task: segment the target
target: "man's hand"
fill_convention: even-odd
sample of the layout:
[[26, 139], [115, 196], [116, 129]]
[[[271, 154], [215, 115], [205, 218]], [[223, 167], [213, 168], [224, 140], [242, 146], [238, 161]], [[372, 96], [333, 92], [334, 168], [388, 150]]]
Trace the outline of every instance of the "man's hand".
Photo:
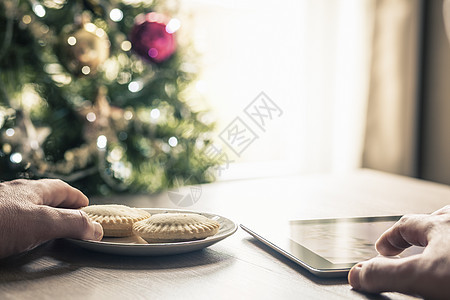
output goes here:
[[399, 259], [383, 257], [377, 257], [354, 266], [349, 273], [348, 280], [355, 290], [377, 293], [388, 291], [394, 291], [421, 296], [427, 299], [450, 299], [450, 206], [446, 206], [430, 215], [409, 215], [403, 217], [380, 237], [376, 244], [377, 251], [383, 256], [394, 256], [399, 254], [405, 249], [413, 245], [426, 247], [422, 254]]
[[88, 199], [83, 193], [60, 180], [43, 179], [41, 180], [17, 180], [0, 183], [0, 258], [31, 249], [48, 240], [65, 237], [89, 240], [100, 240], [104, 234], [101, 225], [91, 221], [85, 213], [77, 209], [88, 205]]

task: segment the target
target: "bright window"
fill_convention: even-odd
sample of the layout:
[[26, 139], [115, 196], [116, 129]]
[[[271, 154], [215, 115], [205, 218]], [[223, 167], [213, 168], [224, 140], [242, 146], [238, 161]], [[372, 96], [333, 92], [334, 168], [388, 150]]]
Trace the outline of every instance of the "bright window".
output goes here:
[[[218, 123], [217, 136], [237, 117], [254, 130], [258, 138], [239, 155], [230, 151], [230, 157], [234, 162], [224, 171], [219, 179], [247, 178], [262, 176], [350, 170], [360, 166], [365, 119], [369, 73], [372, 25], [371, 10], [374, 0], [346, 0], [336, 1], [318, 0], [246, 1], [193, 1], [183, 1], [184, 25], [188, 28], [187, 32], [193, 36], [196, 49], [201, 53], [202, 71], [197, 87], [204, 95]], [[282, 115], [267, 122], [264, 132], [243, 111], [250, 103], [263, 91], [282, 111]]]

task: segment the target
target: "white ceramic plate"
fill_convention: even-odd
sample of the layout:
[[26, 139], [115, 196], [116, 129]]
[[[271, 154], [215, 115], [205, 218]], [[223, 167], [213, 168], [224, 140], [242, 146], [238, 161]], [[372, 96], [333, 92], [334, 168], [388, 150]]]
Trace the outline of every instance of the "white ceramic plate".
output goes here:
[[215, 235], [202, 240], [189, 241], [185, 242], [163, 243], [147, 243], [142, 239], [138, 237], [114, 238], [105, 238], [100, 241], [88, 241], [72, 239], [66, 239], [70, 242], [86, 249], [107, 253], [123, 255], [146, 256], [153, 256], [177, 254], [189, 252], [201, 249], [212, 245], [217, 242], [222, 240], [236, 232], [238, 227], [236, 223], [224, 217], [214, 214], [184, 210], [170, 209], [164, 209], [142, 208], [151, 214], [166, 213], [196, 213], [217, 221], [220, 225], [219, 232]]

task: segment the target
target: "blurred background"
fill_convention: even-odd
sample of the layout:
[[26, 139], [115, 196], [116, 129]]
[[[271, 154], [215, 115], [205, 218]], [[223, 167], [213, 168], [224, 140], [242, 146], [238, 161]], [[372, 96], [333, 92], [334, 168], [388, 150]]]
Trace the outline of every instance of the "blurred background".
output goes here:
[[446, 117], [450, 110], [450, 87], [447, 82], [450, 66], [450, 45], [445, 32], [442, 1], [375, 0], [305, 1], [282, 1], [275, 7], [268, 1], [183, 1], [182, 11], [189, 11], [195, 42], [202, 55], [201, 91], [205, 94], [220, 126], [224, 127], [252, 101], [259, 91], [263, 91], [283, 109], [284, 114], [269, 127], [224, 174], [223, 178], [266, 176], [282, 173], [341, 172], [364, 167], [450, 184], [450, 118]]
[[[12, 11], [18, 30], [13, 33], [23, 35], [29, 24], [45, 24], [55, 35], [47, 40], [35, 36], [35, 43], [46, 41], [37, 51], [46, 52], [49, 46], [55, 54], [51, 59], [43, 58], [42, 68], [51, 63], [59, 66], [70, 81], [45, 83], [66, 91], [55, 95], [68, 103], [65, 111], [88, 118], [89, 129], [81, 123], [69, 147], [65, 141], [58, 150], [45, 145], [59, 129], [55, 120], [23, 109], [23, 90], [11, 87], [25, 84], [8, 75], [14, 69], [19, 75], [26, 71], [23, 66], [11, 63], [7, 55], [0, 56], [0, 75], [3, 82], [2, 170], [5, 179], [17, 177], [55, 177], [92, 182], [92, 178], [100, 178], [90, 192], [110, 193], [119, 182], [123, 187], [122, 191], [139, 190], [156, 191], [181, 184], [263, 177], [330, 172], [346, 172], [363, 167], [450, 184], [450, 87], [448, 80], [450, 69], [450, 43], [446, 36], [442, 1], [400, 0], [282, 0], [275, 3], [263, 0], [223, 1], [216, 0], [152, 1], [124, 0], [74, 1], [74, 5], [62, 0], [4, 1], [5, 11]], [[61, 52], [57, 45], [70, 42], [86, 24], [93, 24], [107, 33], [109, 53], [93, 67], [99, 71], [85, 73], [83, 62], [68, 48]], [[31, 123], [51, 130], [41, 140], [10, 135]], [[39, 100], [48, 102], [43, 109], [49, 115], [62, 108], [50, 105], [48, 89], [36, 88]], [[89, 143], [83, 155], [96, 157], [91, 161], [67, 167], [67, 162]], [[163, 23], [162, 45], [146, 35], [158, 34], [150, 26]], [[87, 117], [93, 112], [113, 121], [101, 127]], [[8, 39], [8, 16], [4, 13], [0, 40], [4, 46]], [[172, 37], [177, 45], [162, 58], [155, 55], [171, 47], [168, 42]], [[59, 29], [55, 20], [64, 12], [66, 17], [59, 19], [72, 26]], [[247, 133], [236, 152], [239, 137], [233, 131]], [[272, 110], [262, 107], [261, 103], [271, 105]], [[101, 51], [94, 48], [97, 61]], [[42, 151], [46, 152], [40, 157], [32, 153]], [[99, 102], [112, 107], [104, 110]], [[34, 140], [34, 147], [23, 147]], [[34, 41], [20, 41], [22, 46]], [[2, 52], [12, 51], [14, 44]], [[248, 113], [254, 108], [259, 114]], [[70, 177], [75, 171], [80, 177]], [[114, 131], [105, 133], [107, 126]], [[257, 121], [265, 121], [263, 128]]]

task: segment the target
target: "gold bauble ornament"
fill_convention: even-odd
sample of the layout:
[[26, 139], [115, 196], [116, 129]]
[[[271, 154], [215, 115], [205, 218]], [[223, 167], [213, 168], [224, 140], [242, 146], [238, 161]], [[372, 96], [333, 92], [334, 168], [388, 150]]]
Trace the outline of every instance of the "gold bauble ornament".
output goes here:
[[77, 75], [91, 75], [96, 73], [99, 67], [109, 56], [110, 42], [105, 31], [92, 23], [85, 23], [82, 27], [71, 34], [65, 36], [66, 49], [67, 53], [67, 66], [70, 71]]

